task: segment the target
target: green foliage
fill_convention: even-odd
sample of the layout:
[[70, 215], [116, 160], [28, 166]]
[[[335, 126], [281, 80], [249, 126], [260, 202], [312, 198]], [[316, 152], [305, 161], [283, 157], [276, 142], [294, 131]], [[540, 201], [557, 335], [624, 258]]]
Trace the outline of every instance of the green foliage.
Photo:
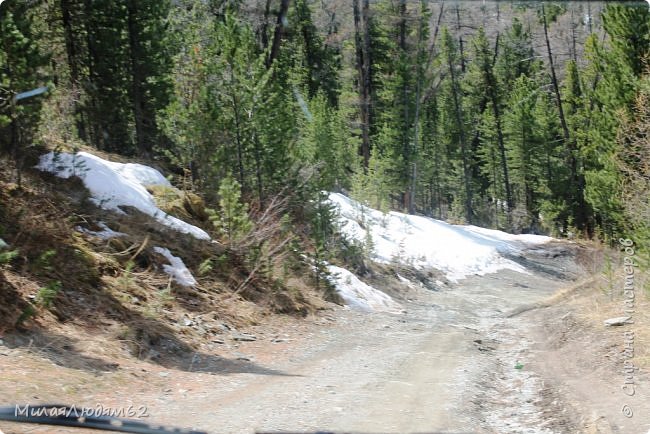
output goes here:
[[[317, 13], [309, 0], [291, 1], [288, 14], [276, 29], [277, 11], [272, 7], [263, 15], [239, 0], [126, 0], [69, 0], [57, 2], [6, 2], [2, 5], [0, 63], [0, 144], [4, 150], [23, 150], [40, 142], [68, 148], [87, 144], [103, 150], [165, 158], [208, 202], [221, 204], [211, 216], [219, 233], [229, 245], [241, 244], [254, 228], [247, 210], [262, 210], [279, 197], [288, 197], [279, 216], [289, 213], [292, 224], [306, 224], [319, 260], [329, 256], [335, 240], [328, 211], [315, 206], [324, 198], [323, 190], [348, 191], [361, 202], [383, 210], [396, 209], [512, 230], [546, 230], [565, 235], [573, 225], [612, 237], [630, 228], [626, 197], [632, 173], [620, 168], [621, 153], [632, 139], [617, 140], [620, 119], [630, 117], [643, 80], [644, 60], [650, 53], [650, 12], [641, 5], [608, 4], [603, 13], [604, 40], [597, 31], [585, 42], [584, 57], [565, 62], [560, 40], [553, 41], [556, 74], [551, 74], [540, 47], [541, 22], [531, 19], [531, 11], [547, 24], [551, 32], [579, 8], [560, 2], [512, 6], [512, 24], [498, 35], [464, 24], [462, 6], [444, 9], [438, 3], [374, 1], [356, 17], [337, 17], [327, 7]], [[43, 85], [51, 79], [58, 85], [48, 97], [12, 106], [4, 96]], [[276, 255], [266, 235], [262, 242], [245, 245], [251, 263], [261, 263]], [[34, 265], [52, 272], [51, 257], [43, 256]], [[280, 37], [273, 63], [267, 61], [276, 33]], [[203, 274], [218, 265], [215, 258], [200, 265]], [[557, 92], [549, 84], [555, 75], [564, 78]], [[627, 157], [627, 169], [638, 170], [638, 162]], [[349, 25], [353, 32], [337, 33], [338, 25]], [[275, 221], [274, 234], [289, 234]], [[14, 252], [3, 252], [0, 261], [9, 262]], [[46, 119], [39, 120], [43, 100]], [[324, 12], [330, 22], [323, 27]]]
[[29, 104], [16, 104], [11, 101], [15, 94], [33, 89], [46, 84], [47, 77], [44, 66], [48, 64], [49, 58], [39, 45], [41, 18], [31, 4], [24, 2], [5, 2], [0, 9], [0, 32], [2, 39], [0, 46], [0, 150], [12, 156], [17, 169], [21, 170], [23, 157], [27, 148], [33, 144], [42, 106], [42, 97], [32, 99]]
[[373, 256], [375, 252], [375, 243], [372, 236], [372, 232], [370, 230], [366, 230], [366, 233], [364, 237], [363, 246], [363, 253], [365, 258], [371, 259]]
[[650, 10], [640, 2], [635, 5], [620, 5], [612, 3], [607, 5], [602, 17], [605, 30], [611, 39], [611, 53], [618, 63], [636, 77], [640, 77], [646, 67], [645, 63], [650, 55]]
[[226, 241], [227, 245], [232, 246], [240, 241], [249, 234], [253, 227], [253, 224], [248, 215], [248, 204], [241, 202], [241, 186], [235, 179], [229, 176], [223, 179], [219, 188], [219, 198], [220, 210], [211, 212], [210, 219], [215, 227]]
[[37, 305], [47, 309], [49, 309], [62, 287], [61, 281], [50, 281], [46, 286], [39, 288], [35, 298]]
[[577, 128], [578, 148], [584, 164], [585, 198], [593, 210], [594, 219], [603, 230], [606, 237], [612, 239], [625, 227], [621, 188], [622, 184], [621, 174], [616, 164], [615, 155], [619, 146], [616, 139], [620, 117], [628, 115], [632, 107], [642, 68], [639, 56], [650, 52], [650, 34], [649, 13], [646, 7], [624, 7], [617, 5], [608, 5], [603, 15], [604, 26], [610, 39], [610, 46], [602, 44], [594, 37], [588, 40], [586, 46], [586, 56], [589, 62], [585, 70], [584, 103], [579, 113], [582, 124]]
[[500, 51], [494, 66], [496, 76], [503, 87], [507, 96], [510, 92], [516, 79], [522, 75], [533, 78], [542, 66], [540, 56], [534, 50], [531, 32], [524, 27], [524, 25], [518, 17], [515, 17], [511, 26], [503, 37], [503, 41], [500, 47]]
[[316, 250], [315, 255], [316, 262], [330, 259], [332, 242], [335, 231], [335, 223], [337, 216], [337, 212], [335, 207], [327, 201], [327, 196], [326, 192], [319, 192], [318, 199], [313, 206], [309, 208], [309, 213], [306, 218], [309, 218], [311, 238]]
[[513, 190], [515, 200], [529, 215], [528, 220], [523, 226], [529, 227], [535, 223], [535, 217], [539, 211], [538, 205], [540, 196], [544, 189], [543, 150], [544, 143], [540, 138], [535, 109], [537, 101], [538, 84], [524, 76], [520, 76], [515, 83], [509, 106], [511, 108], [504, 114], [504, 132]]
[[10, 250], [8, 251], [0, 252], [0, 265], [4, 265], [9, 263], [14, 259], [19, 256], [19, 251], [17, 250]]
[[14, 326], [18, 327], [22, 326], [24, 323], [37, 314], [37, 311], [35, 307], [30, 303], [28, 303], [21, 313], [17, 319]]
[[307, 86], [309, 98], [313, 99], [320, 94], [325, 98], [329, 107], [336, 108], [338, 104], [339, 86], [338, 78], [340, 67], [340, 59], [334, 47], [324, 44], [323, 40], [312, 19], [312, 15], [307, 0], [296, 0], [289, 21], [293, 32], [300, 37], [291, 38], [302, 44], [302, 50], [304, 54], [300, 60], [305, 72], [303, 83]]
[[294, 179], [292, 172], [293, 145], [297, 137], [296, 107], [291, 54], [283, 51], [271, 69], [266, 67], [266, 53], [260, 52], [250, 25], [229, 13], [217, 20], [208, 14], [202, 2], [195, 2], [189, 10], [178, 17], [179, 48], [174, 69], [174, 95], [168, 106], [158, 114], [165, 132], [176, 144], [164, 152], [176, 163], [191, 172], [194, 183], [209, 193], [217, 190], [221, 179], [232, 173], [246, 195], [254, 192], [260, 202], [279, 191]]
[[35, 260], [34, 265], [37, 270], [53, 271], [53, 266], [51, 262], [54, 257], [58, 252], [54, 249], [49, 249], [44, 252]]
[[386, 210], [390, 208], [390, 204], [388, 200], [392, 191], [391, 178], [391, 158], [383, 155], [378, 150], [371, 154], [368, 170], [364, 171], [358, 171], [355, 175], [352, 181], [352, 196], [360, 202], [379, 210]]
[[156, 119], [156, 111], [167, 104], [170, 85], [169, 74], [171, 63], [169, 34], [165, 23], [172, 4], [167, 0], [130, 0], [122, 2], [98, 0], [90, 4], [81, 0], [69, 0], [62, 3], [56, 17], [63, 27], [55, 35], [63, 34], [69, 70], [66, 79], [69, 90], [73, 95], [74, 114], [79, 138], [83, 141], [89, 141], [99, 148], [125, 154], [149, 154], [161, 137]]
[[641, 264], [646, 270], [650, 264], [650, 206], [650, 198], [648, 194], [650, 187], [650, 164], [647, 157], [650, 152], [650, 74], [646, 74], [641, 80], [632, 115], [622, 123], [621, 129], [617, 139], [619, 145], [616, 156], [616, 165], [621, 170], [622, 180], [623, 210], [625, 217], [625, 228], [627, 233], [636, 240], [636, 252], [640, 259]]
[[305, 124], [302, 129], [302, 136], [298, 143], [298, 149], [300, 160], [314, 167], [317, 174], [313, 181], [315, 190], [335, 190], [343, 188], [349, 188], [349, 173], [359, 170], [355, 150], [357, 143], [350, 135], [347, 130], [347, 121], [342, 110], [331, 107], [325, 96], [320, 93], [309, 102], [309, 116], [305, 120]]
[[200, 276], [203, 276], [210, 273], [213, 270], [214, 266], [212, 258], [208, 258], [203, 261], [200, 264], [198, 268], [198, 272]]
[[558, 17], [565, 13], [567, 9], [565, 4], [557, 2], [549, 2], [551, 3], [544, 2], [541, 9], [540, 7], [537, 11], [538, 18], [540, 23], [543, 23], [545, 17], [547, 23], [552, 23], [557, 21]]

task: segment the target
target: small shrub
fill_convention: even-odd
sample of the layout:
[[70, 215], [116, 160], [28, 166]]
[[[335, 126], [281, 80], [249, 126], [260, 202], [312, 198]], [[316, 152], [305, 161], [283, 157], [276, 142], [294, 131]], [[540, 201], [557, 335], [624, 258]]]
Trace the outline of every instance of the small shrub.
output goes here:
[[45, 308], [49, 308], [61, 289], [61, 281], [52, 281], [45, 286], [40, 288], [37, 293], [35, 300], [38, 305]]
[[16, 321], [15, 325], [16, 327], [20, 327], [23, 323], [36, 315], [36, 310], [32, 304], [28, 304], [23, 310], [20, 315]]
[[40, 270], [52, 271], [53, 269], [51, 262], [52, 258], [56, 255], [57, 251], [53, 249], [49, 249], [44, 252], [39, 256], [35, 262], [36, 268]]
[[207, 210], [211, 220], [216, 228], [225, 239], [228, 245], [232, 247], [234, 243], [240, 242], [250, 233], [253, 228], [253, 224], [248, 215], [248, 206], [245, 202], [241, 201], [241, 187], [239, 183], [231, 177], [227, 177], [222, 180], [219, 190], [219, 199], [220, 209], [218, 213], [213, 210]]
[[214, 267], [213, 263], [212, 258], [208, 258], [202, 262], [201, 263], [198, 268], [198, 272], [200, 276], [204, 276], [212, 271]]
[[12, 251], [0, 252], [0, 265], [8, 264], [9, 263], [19, 255], [19, 254], [18, 250], [10, 250]]

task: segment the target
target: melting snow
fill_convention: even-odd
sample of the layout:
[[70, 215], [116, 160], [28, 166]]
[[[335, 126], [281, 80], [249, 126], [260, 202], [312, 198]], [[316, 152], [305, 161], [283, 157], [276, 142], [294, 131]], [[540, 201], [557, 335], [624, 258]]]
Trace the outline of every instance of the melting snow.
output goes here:
[[39, 163], [36, 167], [41, 170], [50, 172], [62, 178], [68, 178], [72, 176], [78, 176], [91, 193], [93, 202], [102, 208], [122, 213], [121, 206], [131, 206], [153, 217], [159, 222], [182, 233], [190, 234], [198, 239], [210, 240], [209, 234], [199, 228], [167, 214], [156, 206], [153, 196], [144, 188], [149, 185], [171, 186], [168, 180], [157, 170], [144, 165], [131, 163], [124, 164], [108, 161], [83, 151], [75, 154], [51, 152], [42, 156]]
[[328, 270], [332, 275], [329, 279], [345, 302], [352, 308], [366, 312], [381, 311], [397, 313], [401, 312], [401, 305], [395, 301], [388, 295], [383, 292], [368, 285], [360, 280], [351, 272], [343, 268], [332, 265], [327, 265]]
[[98, 222], [98, 226], [103, 230], [99, 231], [92, 231], [86, 228], [78, 226], [74, 228], [79, 232], [100, 238], [105, 240], [127, 235], [124, 233], [114, 231], [107, 226], [104, 222]]
[[434, 268], [443, 271], [449, 280], [455, 282], [470, 275], [481, 275], [508, 268], [526, 274], [525, 268], [511, 260], [506, 258], [505, 254], [516, 254], [527, 245], [542, 244], [553, 239], [549, 237], [534, 235], [514, 235], [499, 231], [472, 226], [453, 225], [430, 218], [394, 212], [384, 213], [364, 206], [346, 196], [336, 193], [331, 193], [328, 200], [337, 207], [340, 215], [339, 221], [343, 234], [364, 243], [369, 232], [374, 248], [373, 252], [374, 260], [383, 263], [389, 263], [394, 261], [410, 263], [419, 268]]
[[189, 270], [185, 265], [181, 258], [172, 255], [170, 251], [166, 248], [158, 247], [154, 247], [154, 251], [164, 256], [169, 261], [170, 265], [163, 264], [163, 270], [175, 280], [179, 284], [183, 286], [194, 286], [197, 282]]

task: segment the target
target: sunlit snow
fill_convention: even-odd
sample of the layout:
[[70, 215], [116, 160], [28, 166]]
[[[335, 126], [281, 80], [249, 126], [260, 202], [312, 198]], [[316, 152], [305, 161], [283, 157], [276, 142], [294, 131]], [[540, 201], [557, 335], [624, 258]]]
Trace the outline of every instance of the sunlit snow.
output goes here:
[[99, 231], [93, 231], [83, 227], [78, 226], [74, 228], [79, 232], [106, 240], [118, 237], [125, 236], [126, 234], [119, 232], [114, 231], [103, 222], [98, 222], [98, 226], [103, 230]]
[[392, 312], [397, 313], [401, 311], [401, 305], [395, 301], [388, 295], [381, 291], [370, 286], [358, 279], [359, 278], [346, 269], [332, 265], [327, 265], [328, 271], [331, 273], [330, 280], [335, 287], [338, 293], [351, 308], [368, 312], [379, 311]]
[[125, 164], [107, 161], [97, 156], [84, 152], [79, 152], [75, 154], [51, 152], [41, 156], [37, 169], [50, 172], [61, 178], [68, 178], [72, 176], [78, 176], [91, 193], [92, 201], [102, 208], [120, 213], [124, 213], [121, 207], [131, 206], [155, 218], [158, 222], [182, 233], [190, 234], [198, 239], [210, 240], [209, 234], [199, 228], [167, 214], [156, 206], [153, 196], [149, 193], [145, 187], [151, 185], [171, 186], [168, 180], [157, 170], [144, 165], [131, 163]]
[[340, 214], [339, 221], [342, 232], [350, 238], [365, 242], [370, 239], [373, 245], [373, 259], [381, 263], [389, 263], [393, 262], [408, 263], [420, 268], [434, 268], [442, 271], [450, 281], [454, 282], [471, 275], [482, 275], [504, 269], [509, 269], [525, 273], [525, 268], [505, 256], [509, 254], [516, 254], [527, 246], [541, 244], [553, 239], [549, 237], [534, 235], [514, 235], [499, 231], [472, 226], [452, 225], [445, 222], [425, 217], [393, 212], [386, 213], [363, 206], [357, 202], [341, 194], [331, 193], [328, 200], [337, 207]]
[[197, 283], [194, 277], [184, 263], [181, 258], [175, 256], [166, 248], [158, 247], [154, 247], [154, 251], [162, 255], [169, 261], [169, 265], [163, 263], [163, 270], [175, 280], [179, 284], [183, 286], [193, 286]]

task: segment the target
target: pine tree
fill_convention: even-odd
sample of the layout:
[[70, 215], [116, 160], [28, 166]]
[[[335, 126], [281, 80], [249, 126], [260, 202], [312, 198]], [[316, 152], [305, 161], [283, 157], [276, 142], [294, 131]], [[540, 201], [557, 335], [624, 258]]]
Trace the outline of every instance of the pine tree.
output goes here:
[[507, 215], [509, 210], [505, 199], [506, 195], [499, 147], [495, 130], [495, 121], [493, 113], [487, 109], [481, 115], [478, 127], [478, 132], [480, 140], [480, 145], [477, 151], [477, 155], [480, 163], [480, 169], [483, 176], [487, 181], [488, 209], [488, 219], [494, 228], [506, 228]]
[[166, 106], [169, 100], [171, 59], [167, 46], [166, 22], [170, 9], [170, 0], [126, 0], [127, 14], [128, 52], [130, 71], [130, 91], [129, 95], [133, 109], [133, 117], [135, 128], [136, 143], [138, 151], [141, 155], [150, 156], [154, 147], [161, 139], [156, 121], [156, 112]]
[[[495, 144], [500, 165], [499, 170], [499, 178], [503, 183], [502, 189], [505, 193], [504, 199], [509, 210], [513, 208], [514, 202], [510, 187], [510, 180], [503, 133], [502, 104], [500, 97], [502, 92], [495, 74], [494, 65], [494, 56], [484, 31], [481, 27], [472, 42], [473, 60], [469, 67], [466, 77], [467, 95], [467, 111], [474, 110], [474, 119], [471, 123], [473, 127], [482, 123], [485, 129], [486, 120], [491, 120], [493, 124]], [[492, 116], [484, 116], [483, 110], [489, 110]], [[481, 132], [477, 130], [479, 137]]]
[[233, 178], [229, 176], [222, 180], [219, 190], [219, 201], [220, 209], [212, 214], [210, 218], [213, 222], [216, 228], [225, 238], [228, 246], [232, 246], [243, 239], [251, 230], [253, 226], [248, 214], [248, 206], [241, 201], [241, 185]]
[[173, 92], [168, 105], [158, 112], [158, 122], [162, 132], [170, 142], [170, 146], [161, 146], [155, 149], [168, 157], [172, 163], [180, 167], [189, 175], [192, 184], [207, 192], [215, 191], [221, 173], [215, 169], [213, 162], [214, 151], [213, 146], [215, 139], [213, 112], [210, 95], [208, 91], [208, 60], [213, 55], [206, 41], [211, 33], [213, 24], [209, 17], [208, 7], [199, 2], [194, 2], [192, 7], [178, 12], [173, 18], [171, 25], [176, 37], [174, 44], [176, 53], [173, 59], [174, 68], [172, 72]]
[[631, 108], [640, 73], [640, 60], [635, 56], [650, 53], [650, 11], [641, 5], [629, 7], [624, 7], [617, 5], [608, 5], [603, 14], [605, 29], [610, 39], [611, 49], [603, 45], [594, 36], [588, 40], [586, 54], [589, 61], [586, 73], [586, 99], [588, 103], [584, 113], [585, 121], [580, 150], [584, 162], [585, 184], [585, 199], [593, 209], [596, 222], [604, 231], [606, 236], [614, 237], [616, 232], [624, 225], [623, 210], [620, 191], [621, 179], [613, 158], [616, 152], [617, 146], [615, 133], [618, 127], [619, 111], [627, 112]]
[[339, 84], [338, 79], [339, 61], [338, 54], [334, 48], [325, 44], [312, 20], [312, 15], [306, 0], [296, 0], [290, 20], [294, 35], [290, 35], [295, 39], [299, 39], [303, 43], [304, 63], [306, 74], [305, 83], [307, 87], [309, 98], [314, 98], [320, 91], [326, 96], [329, 104], [335, 108], [338, 104]]
[[502, 86], [504, 95], [509, 95], [513, 88], [515, 80], [522, 75], [529, 77], [533, 77], [541, 69], [541, 62], [533, 47], [532, 37], [530, 31], [525, 29], [524, 25], [518, 17], [514, 17], [511, 26], [502, 38], [498, 39], [500, 43], [498, 55], [494, 66], [495, 74]]
[[650, 194], [650, 164], [648, 160], [650, 153], [650, 74], [646, 73], [641, 80], [631, 116], [623, 120], [618, 137], [618, 148], [616, 156], [617, 165], [622, 170], [622, 189], [626, 219], [625, 229], [634, 236], [637, 251], [645, 260], [645, 268], [650, 264], [650, 250], [647, 245], [650, 240]]
[[539, 196], [544, 187], [539, 183], [545, 178], [542, 170], [543, 152], [543, 144], [539, 138], [535, 107], [537, 100], [538, 86], [536, 82], [524, 76], [520, 76], [515, 82], [513, 91], [508, 105], [509, 109], [504, 115], [504, 134], [512, 176], [511, 180], [516, 203], [521, 211], [518, 222], [514, 222], [516, 230], [520, 230], [536, 226], [539, 212]]
[[42, 67], [48, 63], [48, 56], [41, 52], [38, 42], [39, 35], [34, 33], [36, 28], [34, 11], [30, 9], [28, 4], [17, 2], [9, 2], [0, 6], [0, 32], [3, 36], [0, 45], [0, 132], [0, 147], [14, 158], [18, 172], [18, 181], [20, 185], [20, 171], [22, 164], [22, 157], [27, 147], [33, 143], [36, 127], [39, 121], [41, 106], [41, 99], [30, 100], [28, 105], [15, 100], [16, 94], [34, 89], [45, 84], [46, 77], [42, 71]]
[[299, 152], [298, 159], [312, 165], [316, 170], [315, 189], [329, 191], [350, 188], [349, 174], [358, 170], [355, 147], [356, 142], [347, 131], [348, 127], [343, 111], [330, 106], [329, 100], [322, 92], [309, 102], [309, 116], [305, 118], [304, 125], [301, 129], [302, 135], [297, 147]]
[[437, 98], [433, 96], [425, 101], [423, 109], [422, 136], [421, 149], [419, 153], [419, 177], [421, 184], [417, 191], [426, 198], [421, 201], [426, 205], [423, 206], [425, 213], [441, 219], [446, 218], [451, 201], [451, 195], [455, 184], [453, 167], [450, 160], [451, 155], [441, 133], [441, 116]]
[[441, 40], [441, 49], [440, 56], [443, 70], [447, 75], [442, 84], [441, 95], [441, 118], [440, 125], [442, 138], [447, 144], [450, 161], [456, 172], [456, 180], [453, 193], [455, 208], [462, 218], [470, 224], [474, 219], [473, 200], [472, 159], [469, 147], [466, 116], [463, 109], [463, 96], [461, 86], [461, 57], [456, 44], [451, 34], [447, 28], [443, 28]]

